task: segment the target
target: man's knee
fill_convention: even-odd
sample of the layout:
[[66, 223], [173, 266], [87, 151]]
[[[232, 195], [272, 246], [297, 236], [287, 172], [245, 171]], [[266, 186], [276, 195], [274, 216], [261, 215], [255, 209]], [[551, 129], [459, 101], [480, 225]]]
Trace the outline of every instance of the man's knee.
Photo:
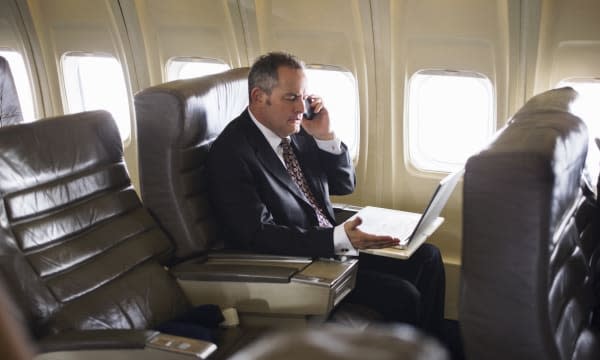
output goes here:
[[443, 261], [441, 253], [439, 249], [435, 245], [429, 244], [423, 244], [413, 255], [411, 258], [415, 261], [421, 264], [426, 267], [431, 268], [435, 268], [443, 271]]
[[366, 305], [374, 309], [382, 315], [386, 320], [399, 321], [419, 325], [421, 318], [421, 293], [413, 284], [401, 278], [388, 274], [369, 271], [359, 271], [355, 290], [348, 297], [348, 302]]
[[434, 245], [427, 243], [423, 243], [417, 250], [413, 255], [421, 259], [422, 261], [441, 262], [442, 258], [440, 250]]

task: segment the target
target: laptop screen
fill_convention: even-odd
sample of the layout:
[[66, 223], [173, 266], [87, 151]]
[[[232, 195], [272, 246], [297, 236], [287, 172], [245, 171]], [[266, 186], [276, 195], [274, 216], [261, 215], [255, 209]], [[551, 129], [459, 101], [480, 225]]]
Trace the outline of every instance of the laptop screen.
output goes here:
[[429, 203], [410, 237], [412, 239], [416, 235], [428, 229], [435, 221], [439, 216], [446, 204], [456, 185], [464, 173], [464, 168], [448, 175], [440, 181]]

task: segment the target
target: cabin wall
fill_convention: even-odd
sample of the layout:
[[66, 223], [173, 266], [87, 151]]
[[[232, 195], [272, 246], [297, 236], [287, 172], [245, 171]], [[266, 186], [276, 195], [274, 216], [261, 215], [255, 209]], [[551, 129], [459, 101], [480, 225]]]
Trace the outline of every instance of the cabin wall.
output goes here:
[[563, 79], [571, 77], [579, 77], [600, 78], [600, 23], [597, 18], [600, 13], [600, 2], [593, 0], [576, 0], [572, 1], [558, 0], [542, 0], [541, 12], [540, 35], [536, 68], [534, 93], [538, 93], [555, 86]]
[[62, 74], [61, 60], [64, 54], [74, 52], [104, 54], [112, 56], [118, 60], [122, 66], [125, 77], [130, 107], [130, 123], [132, 135], [124, 144], [125, 157], [134, 185], [138, 186], [137, 145], [133, 106], [133, 93], [139, 89], [126, 29], [118, 1], [114, 0], [27, 0], [27, 4], [21, 3], [21, 11], [28, 13], [31, 23], [28, 29], [29, 39], [35, 39], [35, 44], [39, 44], [39, 50], [35, 55], [37, 59], [40, 78], [48, 86], [40, 89], [45, 100], [45, 109], [42, 115], [46, 117], [64, 114], [68, 110], [65, 98], [65, 91]]
[[[600, 26], [596, 14], [600, 14], [600, 2], [593, 0], [315, 0], [296, 1], [276, 0], [0, 0], [0, 48], [14, 48], [24, 56], [34, 92], [36, 112], [38, 118], [61, 114], [66, 111], [60, 64], [61, 58], [65, 52], [106, 53], [119, 60], [126, 76], [131, 112], [132, 137], [124, 143], [127, 164], [136, 187], [138, 182], [133, 93], [166, 80], [166, 63], [174, 56], [218, 59], [234, 67], [249, 66], [256, 57], [268, 51], [281, 50], [292, 52], [309, 64], [326, 64], [339, 66], [352, 72], [358, 81], [360, 117], [360, 145], [356, 162], [358, 189], [353, 195], [333, 199], [345, 203], [382, 206], [421, 212], [443, 173], [419, 171], [407, 161], [405, 138], [405, 104], [408, 79], [418, 70], [431, 68], [474, 71], [491, 79], [496, 97], [496, 128], [502, 127], [511, 114], [531, 96], [554, 86], [562, 79], [572, 76], [600, 77]], [[459, 185], [443, 214], [447, 221], [429, 240], [442, 250], [448, 276], [447, 311], [451, 318], [457, 314], [462, 225], [462, 191]]]
[[244, 36], [244, 31], [237, 2], [232, 0], [178, 0], [175, 7], [172, 1], [154, 0], [120, 0], [120, 4], [127, 27], [129, 38], [135, 57], [134, 61], [139, 75], [141, 89], [161, 83], [166, 79], [165, 70], [168, 60], [173, 57], [201, 57], [221, 60], [233, 67], [248, 66], [248, 59]]
[[42, 94], [42, 89], [47, 89], [47, 81], [38, 76], [36, 65], [39, 61], [34, 54], [34, 50], [36, 50], [37, 41], [35, 37], [31, 38], [27, 30], [27, 26], [32, 22], [28, 11], [22, 12], [20, 8], [24, 3], [21, 1], [0, 1], [0, 50], [6, 49], [10, 49], [18, 51], [24, 59], [27, 71], [30, 76], [30, 85], [32, 89], [32, 93], [34, 106], [34, 114], [36, 118], [42, 117], [45, 113], [45, 105]]

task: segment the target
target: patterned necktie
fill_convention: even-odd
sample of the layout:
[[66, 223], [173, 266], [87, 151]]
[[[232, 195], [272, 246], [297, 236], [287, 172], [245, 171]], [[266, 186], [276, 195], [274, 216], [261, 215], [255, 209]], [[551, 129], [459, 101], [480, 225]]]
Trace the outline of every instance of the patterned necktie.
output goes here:
[[310, 189], [291, 146], [288, 138], [283, 138], [281, 144], [284, 161], [288, 172], [298, 187], [304, 194], [311, 206], [314, 210], [318, 218], [319, 226], [324, 227], [332, 227], [332, 225], [324, 214], [323, 210], [318, 206], [315, 198]]

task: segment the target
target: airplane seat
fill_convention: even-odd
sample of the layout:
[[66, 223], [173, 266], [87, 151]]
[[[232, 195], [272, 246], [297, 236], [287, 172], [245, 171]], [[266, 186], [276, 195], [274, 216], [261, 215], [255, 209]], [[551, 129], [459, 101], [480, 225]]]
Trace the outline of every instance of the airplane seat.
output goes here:
[[[119, 132], [110, 114], [105, 111], [93, 111], [46, 119], [32, 123], [15, 125], [0, 129], [0, 193], [2, 200], [0, 211], [0, 273], [21, 313], [24, 321], [42, 349], [46, 351], [117, 348], [134, 348], [143, 353], [147, 343], [153, 343], [162, 339], [155, 330], [175, 318], [186, 316], [192, 307], [175, 279], [163, 266], [172, 255], [173, 245], [144, 207], [132, 186], [123, 157], [123, 149]], [[208, 322], [189, 324], [190, 329], [205, 330], [209, 338], [222, 345], [222, 352], [233, 351], [223, 339], [234, 342], [241, 341], [223, 334]], [[206, 344], [205, 355], [215, 346], [207, 342], [197, 342], [198, 346]]]
[[514, 115], [488, 146], [468, 159], [464, 176], [463, 203], [463, 229], [461, 294], [459, 315], [467, 359], [600, 359], [600, 330], [592, 321], [599, 300], [594, 293], [593, 253], [598, 249], [598, 212], [590, 211], [589, 202], [580, 186], [587, 152], [588, 134], [584, 122], [570, 111], [578, 94], [571, 87], [547, 91], [533, 97]]
[[141, 195], [144, 203], [176, 245], [175, 254], [180, 263], [172, 269], [189, 297], [196, 303], [214, 303], [224, 307], [235, 307], [246, 322], [251, 318], [259, 322], [265, 320], [270, 325], [288, 324], [281, 316], [294, 323], [326, 318], [330, 312], [354, 287], [357, 260], [342, 261], [221, 251], [224, 243], [218, 239], [216, 221], [209, 205], [205, 163], [210, 146], [223, 128], [248, 106], [247, 79], [249, 68], [238, 68], [218, 74], [192, 79], [174, 81], [150, 87], [135, 94], [135, 103]]
[[13, 77], [8, 63], [5, 58], [0, 57], [0, 127], [11, 125], [23, 122], [23, 119], [20, 104]]
[[135, 103], [138, 139], [138, 155], [141, 195], [144, 202], [176, 244], [176, 257], [182, 259], [205, 253], [209, 249], [222, 247], [223, 243], [217, 243], [216, 225], [208, 203], [207, 185], [203, 175], [205, 158], [212, 142], [229, 121], [238, 116], [248, 104], [247, 83], [248, 68], [239, 68], [220, 74], [203, 78], [176, 81], [163, 84], [143, 90], [135, 95]]
[[437, 340], [425, 335], [414, 327], [405, 325], [371, 327], [365, 331], [358, 331], [354, 328], [335, 326], [313, 327], [274, 332], [247, 346], [231, 356], [230, 360], [260, 359], [265, 360], [302, 360], [307, 359], [330, 360], [387, 360], [392, 359], [415, 360], [445, 360], [450, 359], [449, 354]]

